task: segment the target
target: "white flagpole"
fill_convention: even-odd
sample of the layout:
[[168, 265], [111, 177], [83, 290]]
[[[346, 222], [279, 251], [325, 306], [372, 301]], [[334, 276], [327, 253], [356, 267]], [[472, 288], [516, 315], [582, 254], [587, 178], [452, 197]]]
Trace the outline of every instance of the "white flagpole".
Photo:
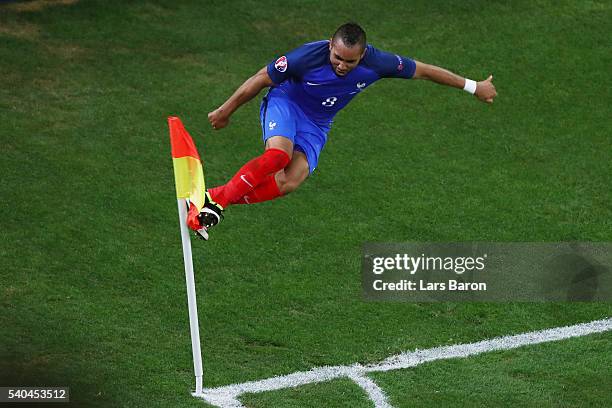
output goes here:
[[181, 234], [185, 270], [187, 289], [188, 302], [192, 349], [196, 382], [196, 388], [194, 396], [202, 396], [202, 381], [203, 373], [197, 309], [195, 285], [192, 255], [191, 242], [189, 232], [187, 225], [187, 199], [177, 199]]

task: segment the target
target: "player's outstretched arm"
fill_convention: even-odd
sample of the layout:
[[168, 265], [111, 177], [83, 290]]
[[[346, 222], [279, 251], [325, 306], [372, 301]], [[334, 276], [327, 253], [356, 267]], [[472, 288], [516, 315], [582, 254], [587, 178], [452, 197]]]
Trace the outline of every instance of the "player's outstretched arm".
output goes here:
[[[415, 60], [416, 64], [416, 68], [414, 76], [415, 79], [426, 79], [437, 83], [462, 89], [466, 86], [467, 79], [462, 77], [447, 70], [436, 66], [427, 64]], [[497, 94], [495, 87], [492, 82], [493, 77], [491, 74], [487, 79], [476, 83], [476, 87], [474, 95], [483, 102], [492, 103]]]
[[229, 125], [229, 117], [241, 106], [257, 95], [264, 88], [272, 86], [273, 82], [267, 72], [267, 67], [263, 67], [262, 69], [245, 81], [223, 105], [208, 114], [208, 118], [213, 128], [217, 130]]

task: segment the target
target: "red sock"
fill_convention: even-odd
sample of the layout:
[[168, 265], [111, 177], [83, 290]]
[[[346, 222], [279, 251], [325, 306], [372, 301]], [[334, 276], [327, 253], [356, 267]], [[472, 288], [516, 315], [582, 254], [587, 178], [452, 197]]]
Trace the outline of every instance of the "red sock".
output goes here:
[[274, 173], [266, 177], [266, 179], [255, 188], [248, 193], [232, 204], [252, 204], [266, 201], [274, 199], [278, 197], [282, 196], [276, 181]]
[[207, 189], [207, 190], [211, 197], [212, 201], [216, 202], [218, 203], [220, 198], [223, 194], [223, 191], [225, 187], [225, 185], [221, 185], [216, 187]]
[[283, 150], [271, 148], [267, 150], [260, 156], [246, 163], [224, 186], [209, 190], [212, 199], [224, 208], [232, 203], [240, 201], [242, 197], [253, 190], [266, 179], [266, 176], [273, 174], [287, 166], [290, 161], [290, 157]]
[[[230, 203], [231, 204], [252, 204], [260, 202], [272, 200], [283, 195], [280, 191], [275, 178], [275, 174], [271, 174], [266, 177], [266, 179], [255, 188], [237, 201]], [[224, 185], [208, 189], [213, 201], [217, 202], [220, 195], [223, 194]]]

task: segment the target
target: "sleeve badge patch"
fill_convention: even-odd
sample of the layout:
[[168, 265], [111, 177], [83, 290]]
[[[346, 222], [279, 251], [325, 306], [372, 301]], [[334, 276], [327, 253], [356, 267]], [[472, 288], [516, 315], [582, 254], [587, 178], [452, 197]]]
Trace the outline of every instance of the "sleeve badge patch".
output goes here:
[[281, 57], [277, 59], [274, 66], [281, 73], [286, 71], [287, 67], [287, 60], [286, 56], [281, 56]]
[[398, 64], [397, 69], [398, 71], [402, 71], [404, 68], [404, 66], [402, 58], [398, 55], [396, 55], [396, 56], [398, 60]]

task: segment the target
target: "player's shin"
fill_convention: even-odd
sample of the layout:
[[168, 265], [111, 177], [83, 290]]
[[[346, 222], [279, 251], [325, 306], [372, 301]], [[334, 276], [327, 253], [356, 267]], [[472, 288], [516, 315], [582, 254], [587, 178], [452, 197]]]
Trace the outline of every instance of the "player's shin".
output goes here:
[[279, 197], [283, 195], [279, 188], [274, 174], [271, 174], [266, 177], [267, 178], [254, 189], [242, 197], [237, 201], [232, 204], [252, 204], [272, 200]]
[[290, 163], [290, 158], [288, 154], [282, 150], [273, 148], [267, 150], [260, 156], [250, 161], [242, 167], [222, 189], [215, 191], [216, 194], [211, 194], [214, 200], [224, 208], [231, 204], [238, 201], [253, 190], [259, 185], [266, 180], [267, 176], [272, 175], [278, 171], [283, 169]]

